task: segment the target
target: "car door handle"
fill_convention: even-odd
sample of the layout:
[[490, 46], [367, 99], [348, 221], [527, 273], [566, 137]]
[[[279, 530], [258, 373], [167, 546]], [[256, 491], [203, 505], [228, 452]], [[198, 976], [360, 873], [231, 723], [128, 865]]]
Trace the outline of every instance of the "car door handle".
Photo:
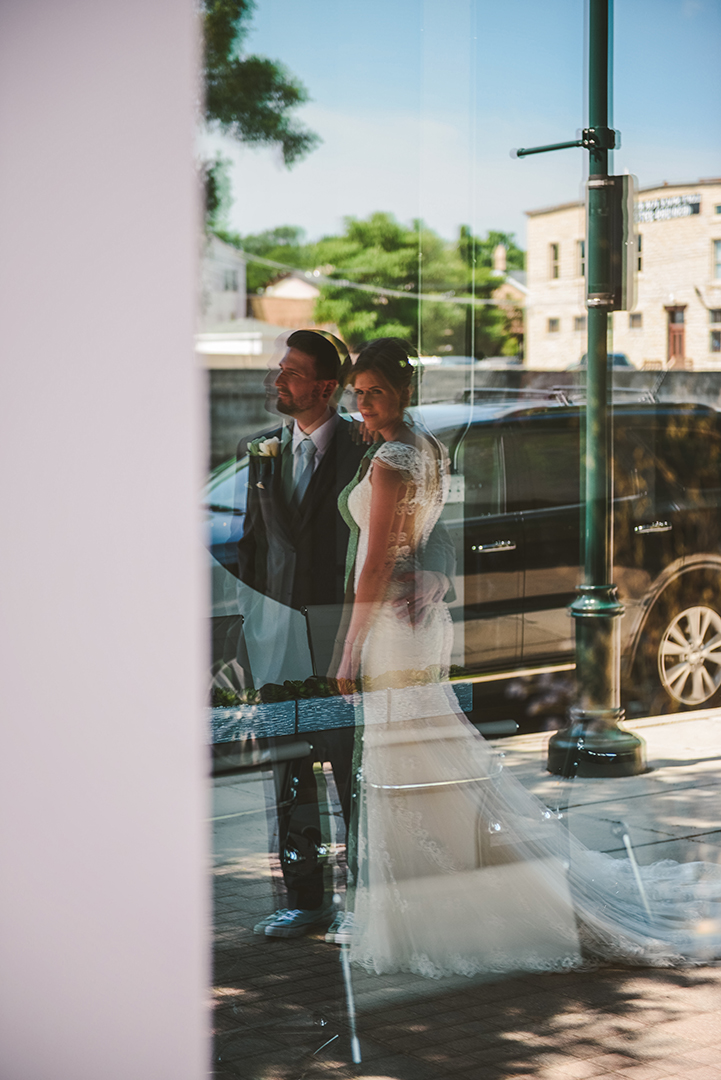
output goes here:
[[638, 525], [634, 527], [634, 532], [638, 534], [660, 533], [667, 532], [672, 530], [672, 524], [666, 521], [655, 521], [650, 523]]
[[512, 551], [516, 549], [516, 543], [511, 540], [500, 540], [485, 544], [471, 545], [471, 551], [476, 552], [489, 552]]

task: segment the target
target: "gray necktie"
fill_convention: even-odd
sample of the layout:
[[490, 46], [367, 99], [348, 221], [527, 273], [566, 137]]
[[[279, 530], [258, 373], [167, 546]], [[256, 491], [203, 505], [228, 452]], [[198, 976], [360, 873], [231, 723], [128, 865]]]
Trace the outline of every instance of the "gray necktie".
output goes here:
[[304, 496], [313, 473], [314, 458], [316, 451], [316, 446], [310, 438], [306, 437], [299, 444], [294, 453], [293, 468], [293, 503], [299, 506]]

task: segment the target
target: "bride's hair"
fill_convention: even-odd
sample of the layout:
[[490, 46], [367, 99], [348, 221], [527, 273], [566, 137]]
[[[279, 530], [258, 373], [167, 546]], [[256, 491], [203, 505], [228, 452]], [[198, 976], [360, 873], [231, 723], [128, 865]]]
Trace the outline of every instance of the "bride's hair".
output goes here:
[[354, 385], [357, 376], [364, 372], [373, 371], [379, 373], [399, 396], [401, 411], [410, 404], [414, 369], [409, 359], [410, 346], [401, 339], [392, 337], [375, 339], [363, 346], [347, 379], [347, 384]]

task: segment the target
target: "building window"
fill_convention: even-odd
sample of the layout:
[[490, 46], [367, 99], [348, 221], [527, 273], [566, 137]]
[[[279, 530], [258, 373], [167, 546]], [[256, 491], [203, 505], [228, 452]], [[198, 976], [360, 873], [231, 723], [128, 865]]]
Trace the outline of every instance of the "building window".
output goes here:
[[643, 320], [642, 313], [629, 313], [629, 329], [642, 329], [643, 324]]
[[721, 214], [721, 205], [716, 205], [715, 208], [715, 213], [717, 214]]
[[[710, 334], [709, 351], [712, 353], [721, 354], [721, 329], [711, 329]], [[709, 320], [711, 324], [721, 324], [721, 309], [709, 309]]]
[[550, 246], [550, 273], [551, 279], [558, 279], [560, 275], [560, 244], [556, 243], [552, 243]]
[[226, 269], [224, 272], [224, 291], [233, 291], [237, 292], [239, 287], [238, 272], [236, 269]]
[[548, 333], [556, 333], [560, 331], [560, 318], [549, 318], [547, 326]]
[[585, 330], [587, 325], [587, 319], [585, 315], [583, 316], [574, 316], [574, 330], [579, 332]]
[[721, 240], [714, 240], [713, 243], [714, 277], [716, 279], [721, 279]]
[[579, 240], [577, 243], [577, 252], [578, 276], [585, 277], [585, 240]]
[[642, 271], [642, 238], [641, 234], [637, 234], [637, 271]]

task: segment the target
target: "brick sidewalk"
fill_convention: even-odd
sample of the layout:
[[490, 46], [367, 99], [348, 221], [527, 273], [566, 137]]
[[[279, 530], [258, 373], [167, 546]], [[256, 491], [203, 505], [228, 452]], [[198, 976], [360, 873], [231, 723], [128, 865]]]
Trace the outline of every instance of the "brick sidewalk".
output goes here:
[[[447, 1078], [573, 1080], [589, 1077], [682, 1078], [686, 1080], [721, 1080], [721, 966], [679, 970], [607, 967], [570, 973], [433, 980], [407, 976], [380, 978], [353, 972], [363, 1064], [352, 1066], [339, 950], [317, 935], [290, 942], [253, 936], [252, 925], [274, 905], [267, 854], [273, 840], [267, 834], [262, 782], [257, 778], [250, 784], [221, 792], [226, 801], [216, 822], [230, 826], [217, 846], [213, 1069], [216, 1080], [314, 1080], [360, 1076], [382, 1080], [443, 1080]], [[623, 781], [590, 781], [574, 785], [573, 798], [596, 816], [624, 814], [636, 826], [641, 849], [648, 847], [648, 860], [667, 855], [719, 859], [720, 847], [717, 722], [702, 718], [642, 725], [653, 773]], [[542, 792], [551, 782], [542, 765], [543, 735], [504, 742], [508, 764], [530, 789]], [[233, 834], [234, 818], [243, 823]]]
[[256, 939], [246, 932], [217, 948], [216, 959], [214, 1075], [220, 1080], [314, 1080], [360, 1076], [399, 1080], [430, 1080], [527, 1077], [568, 1080], [596, 1077], [623, 1077], [641, 1080], [680, 1076], [687, 1080], [721, 1080], [721, 968], [664, 970], [608, 968], [560, 975], [548, 974], [482, 981], [468, 980], [467, 986], [446, 991], [440, 983], [414, 1001], [378, 1001], [373, 1009], [359, 1008], [358, 1029], [364, 1062], [358, 1067], [350, 1065], [350, 1046], [338, 949], [317, 938], [291, 942]]

